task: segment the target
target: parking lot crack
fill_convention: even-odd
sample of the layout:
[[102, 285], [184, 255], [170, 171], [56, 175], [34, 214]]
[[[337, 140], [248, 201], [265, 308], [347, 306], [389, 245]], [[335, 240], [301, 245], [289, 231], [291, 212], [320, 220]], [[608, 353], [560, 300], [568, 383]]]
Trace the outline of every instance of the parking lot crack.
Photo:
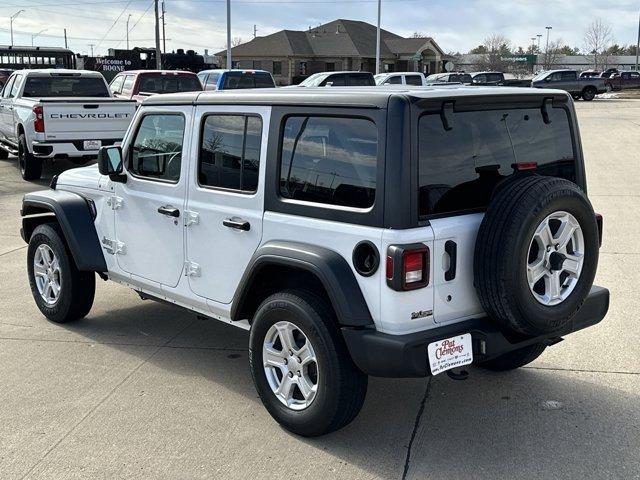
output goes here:
[[417, 434], [418, 429], [422, 418], [427, 400], [429, 396], [431, 385], [433, 377], [429, 377], [426, 385], [424, 394], [421, 400], [417, 414], [415, 419], [413, 428], [412, 432], [407, 449], [402, 476], [402, 480], [406, 480], [408, 473], [410, 464], [412, 447]]

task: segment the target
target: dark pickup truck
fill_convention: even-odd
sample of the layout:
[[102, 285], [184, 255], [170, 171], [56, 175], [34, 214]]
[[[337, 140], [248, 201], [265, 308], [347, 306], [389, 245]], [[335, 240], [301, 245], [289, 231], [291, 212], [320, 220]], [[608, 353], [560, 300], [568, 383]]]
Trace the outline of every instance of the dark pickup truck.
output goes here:
[[531, 83], [531, 80], [509, 79], [505, 78], [504, 72], [476, 72], [470, 74], [472, 80], [470, 84], [480, 86], [499, 86], [522, 87], [530, 87]]
[[604, 79], [609, 90], [622, 90], [629, 89], [640, 88], [640, 72], [636, 71], [621, 71], [621, 72], [612, 74], [608, 79]]
[[581, 98], [586, 101], [590, 101], [594, 99], [597, 94], [604, 93], [608, 90], [606, 83], [609, 79], [599, 78], [590, 78], [580, 77], [578, 72], [574, 70], [551, 70], [539, 74], [532, 79], [531, 86], [534, 88], [540, 88], [564, 90], [571, 94], [575, 100]]

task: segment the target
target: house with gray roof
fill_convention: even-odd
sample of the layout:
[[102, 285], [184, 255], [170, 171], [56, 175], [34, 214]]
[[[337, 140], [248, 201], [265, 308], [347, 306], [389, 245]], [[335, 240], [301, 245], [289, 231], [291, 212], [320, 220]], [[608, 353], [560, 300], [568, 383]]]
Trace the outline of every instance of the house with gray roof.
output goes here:
[[[257, 38], [232, 48], [233, 68], [260, 69], [270, 71], [279, 85], [294, 84], [315, 73], [329, 71], [350, 70], [375, 72], [376, 40], [376, 26], [360, 21], [340, 19], [303, 31], [291, 30], [282, 30], [267, 36]], [[405, 38], [383, 29], [381, 33], [381, 68], [385, 71], [418, 71], [428, 74], [442, 72], [446, 55], [431, 37], [413, 38]], [[226, 51], [217, 52], [221, 65], [226, 64]]]

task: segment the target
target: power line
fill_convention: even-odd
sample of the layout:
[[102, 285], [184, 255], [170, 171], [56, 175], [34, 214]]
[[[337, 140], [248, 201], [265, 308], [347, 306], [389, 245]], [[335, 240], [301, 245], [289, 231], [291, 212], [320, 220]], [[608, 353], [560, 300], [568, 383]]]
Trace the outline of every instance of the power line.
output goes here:
[[[280, 4], [284, 5], [329, 4], [350, 4], [377, 3], [377, 0], [235, 0], [234, 4], [263, 5], [276, 5]], [[145, 0], [98, 0], [100, 1], [77, 2], [58, 3], [52, 4], [48, 3], [42, 4], [27, 4], [26, 8], [41, 7], [75, 6], [92, 5], [101, 5], [140, 2]], [[179, 2], [183, 1], [186, 3], [209, 3], [224, 4], [227, 0], [175, 0]], [[423, 0], [385, 0], [385, 3], [404, 3], [419, 2]], [[21, 4], [8, 4], [7, 7], [24, 7], [25, 5]]]
[[105, 33], [101, 40], [100, 40], [96, 46], [96, 48], [99, 47], [102, 42], [111, 31], [118, 21], [126, 11], [132, 2], [134, 0], [129, 0], [127, 4], [126, 4], [124, 8]]
[[[129, 33], [133, 30], [144, 17], [148, 12], [153, 5], [155, 0], [151, 0], [151, 1], [145, 10], [134, 24], [129, 31]], [[124, 40], [125, 39], [121, 39], [114, 47], [114, 49], [118, 47]]]
[[[70, 40], [78, 40], [97, 41], [101, 39], [97, 38], [66, 36]], [[64, 35], [47, 34], [43, 33], [43, 34], [38, 35], [42, 37], [55, 38], [64, 38]], [[31, 35], [35, 32], [31, 32], [14, 30], [14, 34]], [[105, 39], [102, 41], [109, 42], [122, 42], [122, 39], [110, 38], [112, 39]], [[152, 38], [143, 38], [139, 39], [131, 39], [131, 41], [148, 41], [155, 40]], [[0, 28], [0, 32], [9, 33], [10, 30], [5, 28]]]

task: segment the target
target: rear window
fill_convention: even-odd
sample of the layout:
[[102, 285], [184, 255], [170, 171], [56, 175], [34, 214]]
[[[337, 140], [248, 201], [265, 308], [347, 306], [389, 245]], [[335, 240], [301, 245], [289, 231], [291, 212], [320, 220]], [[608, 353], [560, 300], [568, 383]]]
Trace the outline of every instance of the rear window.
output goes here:
[[98, 77], [35, 77], [31, 76], [27, 78], [23, 93], [23, 97], [110, 97], [110, 94], [103, 79]]
[[140, 76], [139, 92], [163, 94], [161, 93], [172, 93], [198, 91], [202, 90], [202, 86], [196, 75], [173, 75], [151, 74], [145, 74]]
[[247, 72], [237, 73], [233, 73], [227, 73], [224, 80], [223, 89], [239, 89], [262, 88], [272, 88], [276, 86], [270, 74], [257, 72]]
[[575, 181], [575, 157], [567, 112], [560, 108], [552, 108], [550, 114], [551, 123], [545, 125], [540, 109], [521, 109], [455, 112], [452, 130], [445, 130], [440, 114], [426, 114], [419, 119], [419, 211], [421, 216], [479, 211], [486, 208], [497, 185], [514, 173], [514, 163], [537, 162], [537, 174], [555, 176]]
[[327, 204], [361, 208], [372, 207], [375, 198], [377, 161], [377, 145], [378, 141], [376, 125], [369, 120], [360, 118], [320, 117], [290, 117], [286, 120], [282, 143], [280, 177], [280, 194], [285, 198]]

